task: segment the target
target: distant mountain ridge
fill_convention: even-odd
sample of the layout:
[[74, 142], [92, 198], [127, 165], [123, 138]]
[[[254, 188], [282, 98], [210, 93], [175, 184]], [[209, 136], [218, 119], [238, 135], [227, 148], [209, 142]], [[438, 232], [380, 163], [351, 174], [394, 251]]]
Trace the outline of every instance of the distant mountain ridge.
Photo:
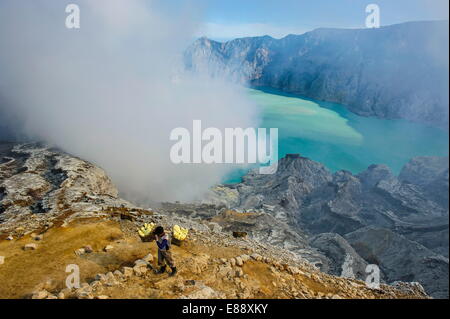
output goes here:
[[360, 115], [391, 119], [399, 118], [430, 124], [448, 129], [448, 21], [434, 21], [432, 22], [411, 22], [374, 29], [319, 29], [300, 35], [289, 35], [281, 39], [275, 39], [269, 36], [243, 38], [221, 43], [203, 37], [194, 42], [185, 52], [185, 64], [190, 71], [207, 73], [212, 76], [225, 76], [231, 80], [259, 87], [269, 87], [311, 98], [344, 104], [352, 111]]

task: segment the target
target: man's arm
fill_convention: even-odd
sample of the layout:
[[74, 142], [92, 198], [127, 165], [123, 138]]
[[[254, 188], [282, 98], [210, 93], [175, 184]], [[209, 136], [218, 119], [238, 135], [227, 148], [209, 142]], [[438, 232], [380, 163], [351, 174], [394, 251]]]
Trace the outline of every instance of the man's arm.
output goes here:
[[156, 242], [159, 249], [164, 250], [169, 250], [169, 247], [167, 238], [164, 238], [161, 242], [157, 241]]

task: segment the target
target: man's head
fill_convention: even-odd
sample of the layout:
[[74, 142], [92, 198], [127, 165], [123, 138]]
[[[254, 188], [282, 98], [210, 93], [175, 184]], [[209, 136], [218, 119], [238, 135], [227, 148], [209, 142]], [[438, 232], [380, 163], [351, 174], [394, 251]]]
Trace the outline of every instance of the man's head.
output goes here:
[[159, 226], [155, 228], [154, 233], [154, 234], [159, 236], [160, 235], [164, 234], [164, 228], [161, 226]]

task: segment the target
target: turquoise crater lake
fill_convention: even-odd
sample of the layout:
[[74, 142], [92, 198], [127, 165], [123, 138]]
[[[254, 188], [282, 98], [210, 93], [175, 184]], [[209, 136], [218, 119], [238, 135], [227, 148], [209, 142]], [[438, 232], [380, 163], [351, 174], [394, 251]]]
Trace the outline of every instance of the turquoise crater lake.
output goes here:
[[[449, 156], [449, 136], [447, 131], [426, 125], [400, 120], [391, 120], [363, 117], [350, 112], [342, 105], [302, 98], [294, 95], [282, 93], [272, 89], [248, 89], [248, 93], [251, 99], [261, 108], [262, 120], [260, 127], [273, 128], [278, 128], [279, 133], [279, 159], [290, 153], [297, 153], [323, 164], [332, 171], [347, 170], [355, 174], [364, 170], [372, 164], [386, 164], [394, 173], [398, 174], [404, 164], [414, 157], [419, 156]], [[228, 177], [226, 182], [239, 182], [240, 178], [244, 172], [240, 171]]]

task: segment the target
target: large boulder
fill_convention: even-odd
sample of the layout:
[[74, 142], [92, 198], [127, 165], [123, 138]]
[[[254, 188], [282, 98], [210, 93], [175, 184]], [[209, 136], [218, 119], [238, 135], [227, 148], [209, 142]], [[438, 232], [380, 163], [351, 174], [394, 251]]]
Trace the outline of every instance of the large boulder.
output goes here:
[[358, 254], [346, 240], [340, 235], [333, 233], [324, 233], [312, 237], [309, 242], [312, 247], [316, 248], [328, 258], [324, 262], [321, 270], [327, 273], [339, 276], [351, 277], [356, 279], [365, 280], [367, 276], [366, 271], [367, 262], [362, 258]]
[[372, 227], [367, 227], [345, 235], [345, 239], [349, 242], [358, 254], [368, 262], [372, 264], [377, 264], [385, 275], [387, 282], [401, 281], [410, 282], [418, 282], [422, 284], [428, 294], [436, 298], [448, 298], [448, 290], [449, 280], [448, 276], [449, 266], [448, 258], [446, 258], [433, 252], [417, 242], [411, 241], [406, 238], [387, 229]]

